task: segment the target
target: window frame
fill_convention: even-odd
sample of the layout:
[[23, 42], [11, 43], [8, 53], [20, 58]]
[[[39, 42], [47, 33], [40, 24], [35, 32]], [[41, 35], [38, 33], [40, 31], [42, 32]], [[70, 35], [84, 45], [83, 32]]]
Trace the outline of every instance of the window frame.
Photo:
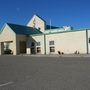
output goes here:
[[35, 42], [31, 42], [31, 47], [35, 47]]
[[55, 47], [53, 46], [51, 47], [49, 47], [49, 49], [50, 53], [54, 53], [55, 51]]
[[90, 38], [89, 36], [88, 41], [90, 44]]
[[36, 47], [36, 51], [38, 55], [39, 54], [41, 53], [41, 47]]
[[50, 45], [55, 45], [55, 41], [53, 40], [51, 41], [49, 41], [49, 45], [52, 46]]
[[41, 46], [41, 42], [36, 42], [36, 46]]

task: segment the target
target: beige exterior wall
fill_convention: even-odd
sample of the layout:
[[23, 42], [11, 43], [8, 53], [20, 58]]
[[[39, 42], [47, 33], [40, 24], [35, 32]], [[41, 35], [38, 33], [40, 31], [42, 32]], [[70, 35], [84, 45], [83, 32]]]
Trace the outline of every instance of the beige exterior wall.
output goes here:
[[28, 26], [30, 27], [34, 27], [35, 24], [35, 28], [39, 29], [40, 27], [40, 31], [43, 32], [44, 32], [45, 28], [45, 23], [42, 19], [35, 15], [33, 17], [27, 25]]
[[[40, 44], [41, 49], [41, 53], [39, 54], [44, 54], [45, 53], [44, 46], [44, 35], [40, 35], [38, 36], [30, 36], [30, 38], [28, 40], [27, 53], [27, 54], [31, 54], [31, 43], [33, 42], [37, 43], [35, 42], [40, 42], [41, 46]], [[34, 46], [36, 47], [38, 46]], [[35, 49], [36, 49], [37, 48], [35, 48]]]
[[16, 55], [16, 34], [7, 26], [9, 25], [5, 25], [4, 29], [3, 30], [0, 34], [0, 42], [7, 42], [12, 41], [11, 45], [10, 43], [10, 48], [13, 52], [14, 55]]
[[86, 49], [86, 31], [79, 31], [75, 32], [70, 32], [64, 33], [52, 34], [46, 35], [46, 46], [47, 44], [46, 49], [46, 53], [49, 54], [50, 54], [49, 47], [49, 41], [55, 41], [55, 54], [59, 53], [57, 52], [59, 51], [64, 52], [66, 54], [74, 53], [76, 50], [80, 52], [81, 53], [86, 53], [87, 52]]
[[[61, 33], [47, 34], [46, 33], [45, 38], [44, 40], [44, 35], [35, 35], [37, 36], [33, 35], [29, 36], [23, 35], [17, 35], [7, 26], [9, 25], [6, 25], [2, 32], [0, 34], [0, 42], [10, 42], [12, 41], [11, 45], [10, 43], [10, 48], [13, 52], [14, 55], [20, 54], [20, 41], [25, 41], [27, 45], [26, 49], [27, 53], [27, 54], [31, 54], [31, 43], [33, 42], [37, 43], [35, 42], [40, 42], [41, 52], [40, 54], [45, 54], [45, 46], [46, 48], [46, 54], [50, 54], [50, 48], [49, 50], [50, 44], [49, 46], [49, 41], [54, 41], [55, 43], [54, 48], [55, 46], [55, 53], [52, 54], [58, 54], [58, 51], [64, 52], [65, 54], [69, 54], [73, 53], [77, 50], [78, 51], [82, 54], [83, 53], [87, 53], [87, 49], [86, 36], [86, 30], [80, 31], [71, 32]], [[89, 54], [90, 52], [90, 45], [89, 41], [90, 35], [90, 30], [88, 30], [88, 44]], [[46, 40], [46, 45], [45, 43]], [[0, 47], [1, 49], [1, 45]]]

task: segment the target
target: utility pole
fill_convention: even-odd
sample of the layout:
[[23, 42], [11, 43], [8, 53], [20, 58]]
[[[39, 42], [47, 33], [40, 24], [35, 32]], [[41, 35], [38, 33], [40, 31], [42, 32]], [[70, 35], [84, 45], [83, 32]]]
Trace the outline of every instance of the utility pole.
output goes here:
[[50, 29], [51, 31], [51, 26], [52, 22], [51, 24], [51, 18], [50, 21]]

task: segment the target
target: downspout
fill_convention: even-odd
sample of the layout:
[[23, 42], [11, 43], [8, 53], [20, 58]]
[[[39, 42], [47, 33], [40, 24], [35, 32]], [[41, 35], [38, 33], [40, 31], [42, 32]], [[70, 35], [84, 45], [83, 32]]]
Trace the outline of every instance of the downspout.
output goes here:
[[46, 55], [46, 35], [44, 33], [44, 52], [45, 50], [44, 54]]
[[86, 42], [87, 54], [89, 54], [89, 50], [88, 41], [88, 30], [86, 28]]

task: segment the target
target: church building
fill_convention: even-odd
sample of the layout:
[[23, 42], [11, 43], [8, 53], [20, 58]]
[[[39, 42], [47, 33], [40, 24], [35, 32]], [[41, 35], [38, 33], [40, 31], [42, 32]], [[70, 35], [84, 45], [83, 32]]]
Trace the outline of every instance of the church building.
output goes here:
[[90, 52], [90, 30], [89, 28], [85, 29], [75, 29], [70, 26], [54, 27], [56, 26], [47, 25], [45, 21], [40, 17], [38, 15], [34, 15], [31, 20], [30, 20], [26, 26], [14, 24], [8, 23], [4, 24], [4, 25], [0, 31], [0, 55], [7, 54], [11, 54], [15, 55], [26, 54], [56, 54], [60, 53], [67, 54], [73, 54], [77, 53], [82, 54], [89, 54]]

